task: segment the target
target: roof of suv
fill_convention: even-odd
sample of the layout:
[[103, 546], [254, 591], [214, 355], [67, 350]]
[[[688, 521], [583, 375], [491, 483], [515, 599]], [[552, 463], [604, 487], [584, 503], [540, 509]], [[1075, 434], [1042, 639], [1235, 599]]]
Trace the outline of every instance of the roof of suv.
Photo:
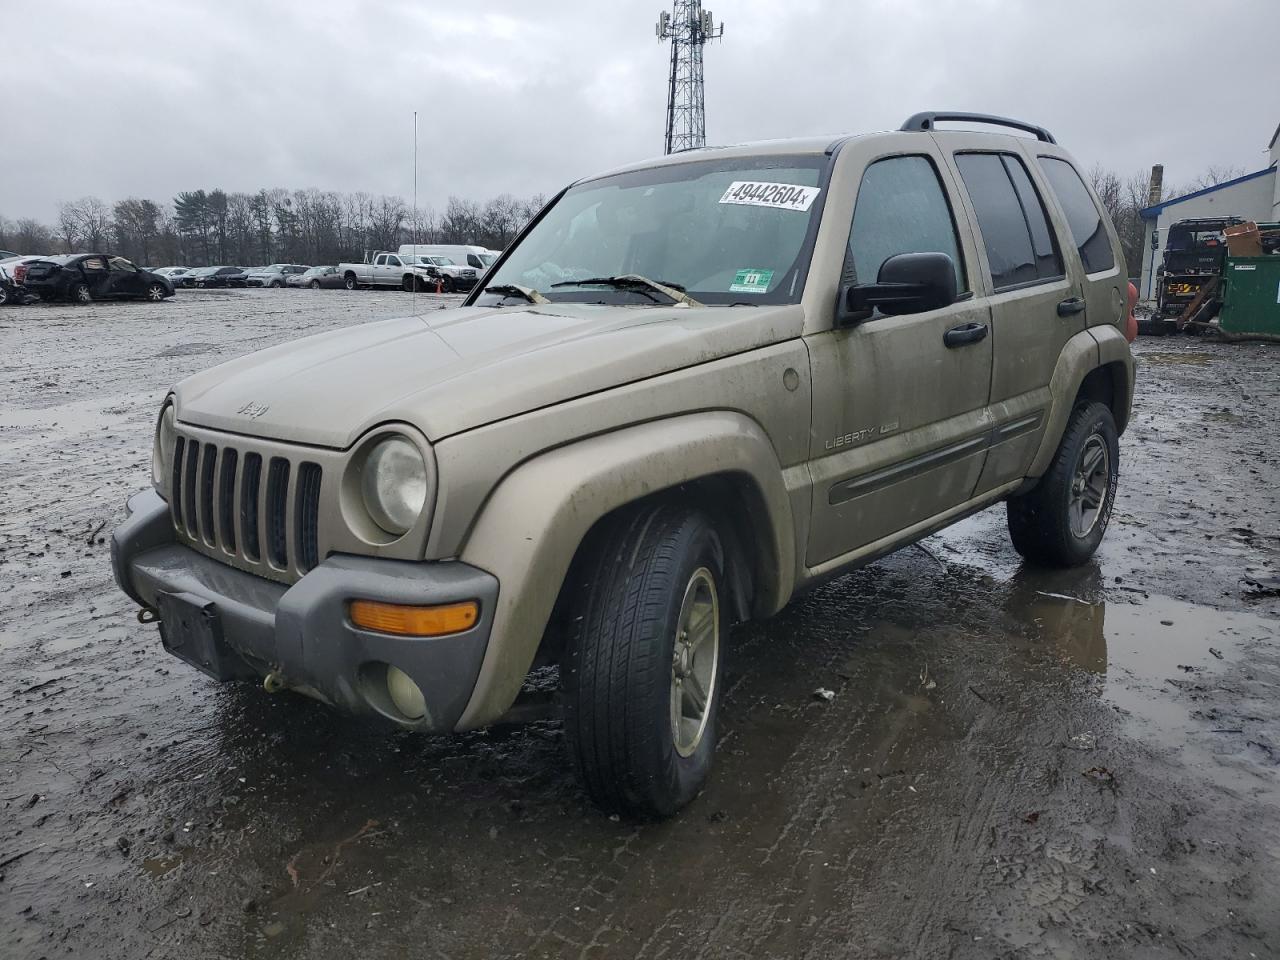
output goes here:
[[[666, 165], [700, 161], [716, 157], [736, 157], [818, 155], [834, 152], [843, 143], [901, 132], [960, 133], [991, 137], [994, 142], [1008, 142], [1013, 139], [1037, 141], [1049, 144], [1058, 143], [1043, 127], [1021, 121], [986, 114], [951, 112], [926, 112], [916, 114], [909, 118], [898, 131], [878, 131], [859, 134], [845, 134], [759, 141], [731, 145], [696, 148], [629, 164], [584, 178], [579, 183], [630, 171]], [[976, 123], [991, 126], [1002, 126], [1021, 131], [1023, 135], [1015, 137], [1010, 133], [988, 130], [938, 130], [935, 125], [937, 121]]]

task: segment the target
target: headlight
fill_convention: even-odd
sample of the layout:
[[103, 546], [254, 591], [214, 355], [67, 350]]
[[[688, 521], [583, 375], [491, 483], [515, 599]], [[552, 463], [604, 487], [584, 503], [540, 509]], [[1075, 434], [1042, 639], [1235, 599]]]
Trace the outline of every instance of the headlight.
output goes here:
[[367, 456], [361, 478], [361, 491], [365, 507], [377, 525], [388, 533], [398, 536], [404, 534], [414, 525], [425, 506], [428, 482], [426, 463], [415, 445], [402, 437], [391, 437], [378, 443]]
[[169, 402], [165, 405], [157, 424], [153, 446], [152, 473], [153, 486], [167, 501], [172, 478], [173, 457], [176, 439], [176, 415], [173, 403]]

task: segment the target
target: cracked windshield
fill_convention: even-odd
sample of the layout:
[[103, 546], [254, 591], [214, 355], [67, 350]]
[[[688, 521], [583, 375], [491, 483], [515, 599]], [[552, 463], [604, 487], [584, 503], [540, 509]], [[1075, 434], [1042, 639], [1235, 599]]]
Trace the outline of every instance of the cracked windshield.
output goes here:
[[707, 304], [796, 302], [802, 289], [811, 230], [822, 204], [821, 174], [828, 158], [821, 156], [686, 164], [625, 173], [584, 183], [569, 190], [534, 228], [489, 281], [481, 304], [503, 303], [517, 285], [554, 301], [630, 304], [671, 303], [672, 298], [644, 285], [619, 283], [619, 278], [642, 277]]

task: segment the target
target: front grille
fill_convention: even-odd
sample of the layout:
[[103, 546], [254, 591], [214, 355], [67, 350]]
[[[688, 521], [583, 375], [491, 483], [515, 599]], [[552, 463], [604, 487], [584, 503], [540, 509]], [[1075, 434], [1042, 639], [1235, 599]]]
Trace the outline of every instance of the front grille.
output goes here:
[[319, 463], [272, 454], [264, 465], [264, 454], [243, 448], [248, 445], [237, 438], [227, 438], [227, 442], [201, 442], [189, 436], [179, 436], [175, 443], [171, 499], [174, 528], [193, 548], [274, 579], [291, 580], [308, 572], [320, 562], [319, 513], [323, 471]]

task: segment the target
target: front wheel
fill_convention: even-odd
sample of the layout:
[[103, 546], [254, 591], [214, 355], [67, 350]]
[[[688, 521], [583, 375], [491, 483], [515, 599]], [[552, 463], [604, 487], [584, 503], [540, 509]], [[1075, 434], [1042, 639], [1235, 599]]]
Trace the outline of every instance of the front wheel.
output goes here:
[[571, 754], [588, 794], [603, 808], [646, 818], [669, 817], [694, 798], [709, 776], [714, 752], [727, 618], [722, 543], [705, 515], [668, 503], [632, 511], [607, 529], [581, 571], [571, 624], [564, 675], [566, 732]]
[[1028, 561], [1054, 567], [1080, 566], [1094, 554], [1104, 535], [1112, 511], [1117, 485], [1119, 456], [1118, 433], [1111, 411], [1103, 404], [1097, 402], [1079, 405], [1073, 412], [1048, 471], [1029, 493], [1009, 499], [1007, 506], [1008, 525], [1014, 547]]
[[0, 306], [4, 306], [8, 303], [10, 296], [8, 287], [0, 283]]
[[321, 289], [321, 283], [317, 280], [312, 280], [309, 285], [311, 290], [317, 290]]
[[442, 293], [451, 294], [455, 292], [455, 284], [453, 278], [448, 276], [445, 276], [442, 281]]
[[151, 284], [147, 289], [146, 295], [148, 300], [152, 302], [161, 302], [165, 297], [167, 292], [161, 284]]
[[71, 294], [73, 301], [83, 304], [91, 302], [93, 298], [90, 288], [86, 283], [77, 283], [72, 287]]

